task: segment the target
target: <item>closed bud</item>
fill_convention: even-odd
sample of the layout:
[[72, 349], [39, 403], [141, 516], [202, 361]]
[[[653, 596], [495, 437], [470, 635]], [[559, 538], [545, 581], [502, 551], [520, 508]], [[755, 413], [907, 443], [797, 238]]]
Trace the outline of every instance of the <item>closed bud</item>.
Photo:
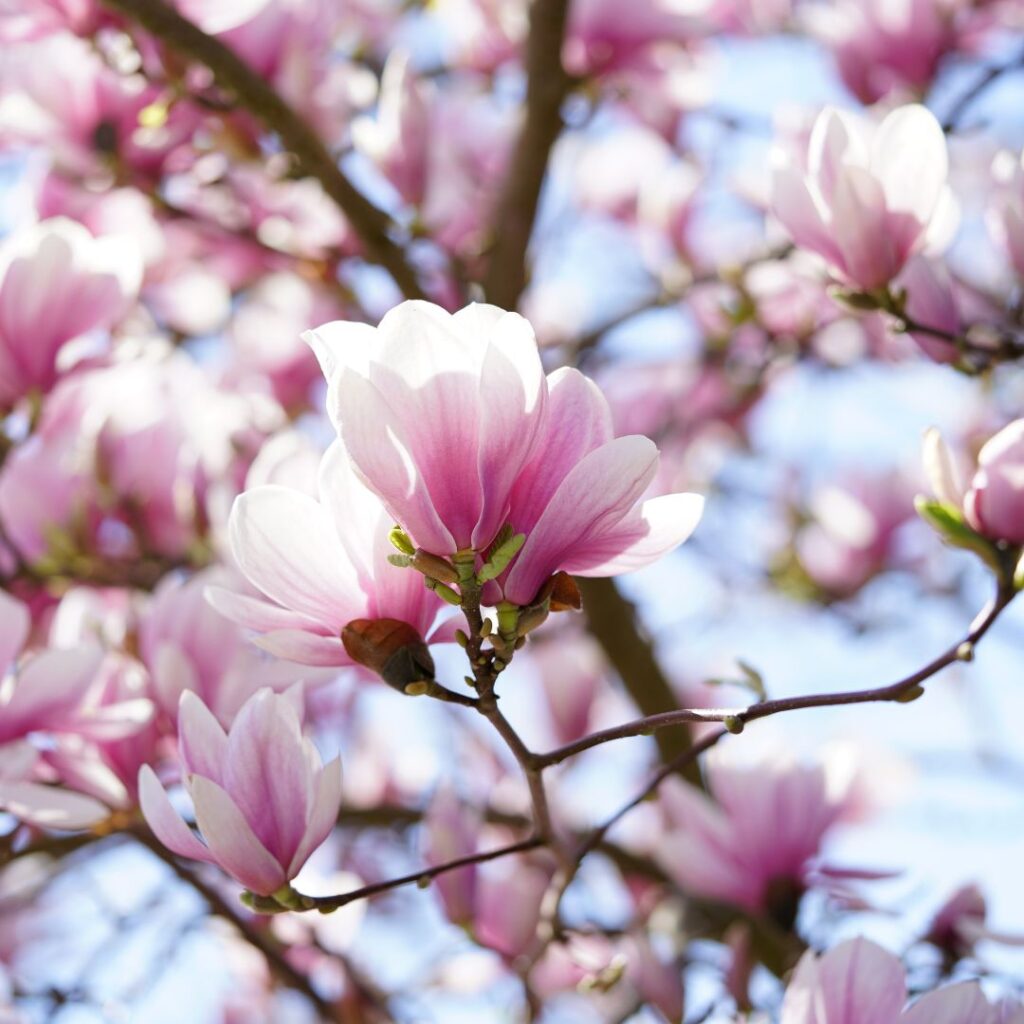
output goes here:
[[459, 576], [455, 569], [446, 559], [417, 548], [412, 554], [410, 565], [425, 575], [447, 584], [453, 584], [459, 582]]
[[390, 542], [398, 551], [407, 556], [411, 556], [415, 553], [416, 549], [409, 537], [397, 524], [388, 534], [388, 538]]
[[508, 566], [525, 542], [526, 538], [525, 534], [519, 533], [509, 537], [493, 547], [486, 562], [477, 574], [478, 580], [484, 582], [497, 578]]
[[727, 731], [733, 734], [739, 734], [743, 732], [745, 724], [742, 718], [731, 714], [724, 719], [723, 724]]
[[342, 631], [341, 637], [345, 650], [354, 662], [372, 670], [389, 685], [406, 694], [411, 684], [433, 681], [435, 672], [433, 660], [425, 643], [413, 627], [407, 623], [391, 619], [357, 619], [347, 624]]

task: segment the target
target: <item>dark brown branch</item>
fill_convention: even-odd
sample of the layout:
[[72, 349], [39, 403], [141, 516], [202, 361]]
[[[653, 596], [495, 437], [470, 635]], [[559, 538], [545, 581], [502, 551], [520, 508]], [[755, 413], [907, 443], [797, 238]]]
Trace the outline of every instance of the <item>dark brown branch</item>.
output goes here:
[[1007, 62], [992, 65], [985, 69], [967, 89], [955, 100], [942, 124], [943, 131], [948, 134], [957, 130], [963, 117], [970, 106], [999, 79], [1010, 72], [1024, 68], [1024, 51]]
[[367, 259], [387, 269], [406, 298], [421, 298], [424, 294], [404, 251], [389, 235], [393, 223], [387, 214], [372, 203], [350, 182], [317, 134], [299, 114], [281, 98], [273, 88], [219, 39], [208, 35], [162, 0], [102, 0], [105, 6], [135, 22], [169, 48], [188, 60], [208, 67], [219, 86], [232, 94], [240, 106], [260, 120], [295, 158], [299, 167], [304, 174], [317, 180], [343, 213], [362, 242]]
[[542, 185], [547, 171], [551, 151], [563, 127], [561, 108], [573, 81], [562, 66], [561, 55], [568, 17], [569, 0], [532, 0], [525, 56], [527, 83], [523, 120], [492, 226], [493, 240], [483, 284], [487, 300], [506, 309], [514, 309], [527, 282], [526, 256], [536, 217]]

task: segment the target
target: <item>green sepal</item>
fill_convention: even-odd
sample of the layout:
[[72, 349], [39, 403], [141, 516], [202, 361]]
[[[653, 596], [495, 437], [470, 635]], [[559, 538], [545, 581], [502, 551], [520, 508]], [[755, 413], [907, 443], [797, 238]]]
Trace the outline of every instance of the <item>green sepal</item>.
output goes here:
[[923, 519], [948, 543], [952, 546], [972, 551], [980, 557], [997, 572], [1003, 571], [999, 552], [991, 541], [979, 534], [966, 524], [959, 510], [947, 504], [920, 495], [915, 498], [915, 508], [919, 516]]

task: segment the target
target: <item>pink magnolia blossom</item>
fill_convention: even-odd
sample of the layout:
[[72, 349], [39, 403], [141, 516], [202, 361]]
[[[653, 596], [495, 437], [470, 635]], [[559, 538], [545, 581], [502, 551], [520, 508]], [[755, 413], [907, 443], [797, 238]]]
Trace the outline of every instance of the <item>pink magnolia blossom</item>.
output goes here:
[[362, 324], [330, 323], [309, 334], [329, 380], [328, 409], [358, 473], [419, 547], [446, 557], [463, 550], [485, 551], [506, 521], [527, 540], [500, 585], [506, 601], [529, 605], [545, 581], [558, 570], [587, 575], [613, 575], [646, 565], [681, 543], [697, 524], [703, 500], [695, 495], [672, 495], [640, 501], [657, 470], [658, 450], [646, 437], [614, 437], [607, 403], [593, 384], [575, 370], [559, 370], [545, 380], [532, 330], [524, 319], [491, 306], [469, 306], [453, 315], [423, 302], [405, 302], [387, 314], [376, 330]]
[[601, 1020], [618, 1020], [639, 1000], [649, 1003], [658, 1010], [665, 1020], [677, 1024], [683, 1020], [684, 995], [681, 966], [658, 956], [645, 932], [637, 931], [615, 939], [599, 935], [570, 935], [565, 943], [552, 943], [531, 974], [531, 983], [541, 998], [550, 998], [558, 993], [573, 992], [586, 996], [588, 1008], [598, 1010]]
[[279, 484], [265, 484], [251, 488], [238, 497], [230, 514], [229, 531], [232, 551], [241, 571], [259, 593], [258, 597], [214, 586], [209, 592], [211, 602], [223, 615], [260, 634], [256, 644], [280, 657], [310, 665], [347, 665], [353, 663], [342, 644], [341, 631], [356, 619], [390, 619], [409, 624], [421, 638], [429, 639], [442, 601], [425, 587], [419, 574], [398, 568], [387, 561], [394, 551], [387, 537], [393, 524], [378, 501], [355, 477], [341, 443], [334, 443], [324, 456], [319, 469], [319, 498]]
[[192, 799], [197, 825], [205, 845], [179, 816], [150, 766], [142, 767], [139, 778], [140, 801], [146, 820], [162, 843], [181, 856], [217, 864], [253, 893], [268, 896], [290, 882], [334, 827], [341, 801], [341, 762], [337, 758], [324, 766], [314, 745], [302, 735], [302, 725], [292, 692], [283, 696], [264, 689], [251, 697], [237, 716], [227, 734], [199, 698], [189, 691], [182, 696], [179, 718], [179, 748], [184, 784]]
[[200, 539], [203, 520], [219, 490], [234, 491], [232, 477], [245, 462], [243, 453], [252, 437], [275, 425], [281, 413], [271, 401], [219, 390], [201, 368], [183, 352], [165, 353], [156, 344], [147, 356], [80, 373], [61, 382], [47, 401], [36, 434], [14, 451], [3, 467], [0, 508], [7, 535], [20, 555], [31, 563], [72, 549], [119, 560], [135, 556], [141, 551], [178, 558]]
[[[40, 732], [57, 736], [57, 741], [100, 743], [112, 742], [139, 731], [152, 716], [152, 706], [143, 698], [103, 702], [96, 686], [103, 652], [98, 646], [83, 646], [64, 650], [48, 649], [25, 657], [16, 671], [12, 667], [28, 636], [29, 612], [20, 602], [0, 591], [0, 663], [5, 669], [0, 686], [0, 807], [25, 822], [48, 828], [75, 829], [89, 827], [109, 815], [108, 804], [87, 794], [43, 784], [53, 778], [37, 749], [28, 740]], [[89, 786], [79, 786], [77, 777], [59, 777], [77, 790], [91, 791]]]
[[561, 369], [548, 376], [547, 416], [540, 444], [515, 481], [510, 497], [508, 518], [516, 531], [526, 535], [525, 543], [501, 583], [504, 599], [516, 604], [530, 604], [547, 578], [559, 570], [584, 576], [610, 576], [636, 570], [657, 560], [685, 540], [698, 524], [704, 500], [696, 494], [670, 494], [642, 500], [658, 469], [658, 449], [648, 438], [636, 435], [614, 437], [610, 406], [594, 383], [573, 369]]
[[262, 656], [247, 643], [239, 626], [213, 609], [206, 599], [207, 587], [230, 584], [230, 575], [221, 569], [213, 568], [198, 573], [185, 581], [171, 576], [164, 579], [154, 593], [138, 624], [139, 656], [150, 671], [154, 701], [173, 724], [183, 691], [189, 690], [197, 693], [222, 726], [227, 727], [246, 700], [259, 689], [285, 690], [298, 681], [299, 670], [294, 666]]
[[871, 104], [899, 90], [905, 93], [923, 94], [931, 84], [943, 58], [959, 46], [964, 17], [974, 5], [959, 0], [845, 0], [811, 18], [811, 27], [833, 50], [843, 82], [864, 103]]
[[873, 477], [856, 476], [820, 489], [814, 494], [810, 509], [812, 520], [801, 528], [796, 538], [796, 549], [802, 567], [816, 584], [831, 595], [846, 596], [855, 592], [885, 568], [894, 556], [897, 530], [914, 515], [912, 501], [906, 482], [896, 475]]
[[956, 460], [936, 430], [930, 430], [926, 435], [924, 449], [924, 467], [935, 496], [943, 503], [962, 510], [968, 524], [979, 533], [993, 540], [1024, 545], [1024, 418], [1012, 422], [989, 439], [979, 451], [975, 470], [966, 485]]
[[90, 332], [108, 329], [124, 314], [139, 288], [138, 255], [132, 242], [125, 237], [96, 239], [82, 226], [62, 217], [23, 230], [6, 241], [0, 251], [0, 406], [8, 407], [32, 390], [49, 392], [59, 375], [58, 355], [65, 344]]
[[708, 13], [714, 0], [642, 0], [627, 6], [615, 0], [579, 0], [571, 5], [567, 39], [563, 51], [563, 62], [570, 73], [580, 75], [605, 74], [644, 62], [650, 49], [670, 43], [683, 44], [695, 36], [700, 26], [700, 18]]
[[814, 882], [824, 838], [836, 824], [860, 810], [859, 795], [849, 772], [841, 772], [842, 764], [804, 765], [777, 760], [750, 766], [737, 766], [713, 757], [707, 767], [708, 784], [714, 800], [682, 781], [671, 780], [661, 793], [668, 828], [655, 853], [660, 864], [688, 893], [732, 903], [753, 913], [767, 913], [790, 925], [800, 895]]
[[980, 986], [972, 982], [951, 985], [928, 992], [906, 1009], [907, 991], [904, 967], [899, 959], [881, 947], [863, 937], [843, 942], [820, 957], [810, 950], [802, 958], [787, 988], [781, 1011], [780, 1024], [1015, 1024], [1024, 1019], [1024, 1007], [1014, 1001], [993, 1005], [986, 998]]
[[859, 117], [829, 107], [815, 121], [806, 154], [799, 159], [784, 157], [774, 173], [772, 210], [797, 244], [820, 254], [843, 281], [867, 291], [885, 286], [898, 274], [913, 253], [929, 244], [936, 245], [946, 241], [952, 224], [953, 198], [946, 182], [948, 162], [945, 139], [938, 121], [925, 107], [912, 105], [893, 110], [877, 127]]
[[193, 135], [201, 117], [197, 109], [184, 101], [171, 104], [161, 124], [148, 126], [140, 123], [140, 113], [154, 106], [161, 111], [167, 94], [162, 86], [149, 83], [138, 74], [123, 74], [107, 64], [101, 55], [85, 40], [63, 33], [9, 48], [0, 77], [0, 140], [10, 143], [40, 144], [48, 147], [58, 168], [76, 175], [104, 177], [113, 157], [125, 168], [151, 179], [159, 176], [169, 155]]
[[405, 201], [417, 208], [420, 219], [438, 245], [447, 250], [475, 256], [503, 178], [516, 124], [507, 109], [496, 104], [493, 97], [469, 85], [443, 91], [417, 77], [406, 55], [400, 51], [391, 55], [384, 70], [376, 116], [359, 118], [352, 127], [355, 146], [376, 164]]
[[940, 335], [959, 335], [962, 328], [962, 320], [954, 292], [952, 279], [944, 266], [917, 254], [911, 259], [898, 280], [899, 285], [907, 291], [905, 310], [911, 320], [925, 327], [932, 328], [938, 334], [932, 334], [926, 331], [913, 331], [910, 336], [927, 356], [938, 363], [952, 363], [957, 360], [958, 352], [956, 344]]

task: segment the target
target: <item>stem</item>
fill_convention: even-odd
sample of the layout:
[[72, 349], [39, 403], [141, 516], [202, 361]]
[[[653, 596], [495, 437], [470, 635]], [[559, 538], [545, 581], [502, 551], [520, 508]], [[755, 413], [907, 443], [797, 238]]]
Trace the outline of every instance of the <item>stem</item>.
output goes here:
[[535, 763], [541, 767], [551, 766], [592, 748], [615, 740], [649, 734], [658, 730], [692, 722], [729, 722], [735, 732], [748, 722], [795, 710], [876, 702], [897, 702], [905, 698], [910, 691], [954, 662], [963, 660], [973, 647], [985, 634], [1016, 594], [1009, 585], [1001, 585], [995, 598], [981, 611], [964, 637], [922, 668], [895, 682], [876, 688], [782, 698], [736, 708], [684, 709], [652, 715], [600, 731], [546, 753], [534, 755]]
[[486, 862], [517, 853], [525, 852], [545, 845], [545, 840], [539, 836], [533, 836], [527, 839], [499, 848], [466, 856], [429, 868], [397, 878], [369, 885], [350, 892], [328, 897], [315, 897], [302, 894], [296, 894], [303, 909], [315, 909], [323, 913], [328, 913], [357, 901], [410, 884], [421, 884], [425, 881], [459, 868]]

